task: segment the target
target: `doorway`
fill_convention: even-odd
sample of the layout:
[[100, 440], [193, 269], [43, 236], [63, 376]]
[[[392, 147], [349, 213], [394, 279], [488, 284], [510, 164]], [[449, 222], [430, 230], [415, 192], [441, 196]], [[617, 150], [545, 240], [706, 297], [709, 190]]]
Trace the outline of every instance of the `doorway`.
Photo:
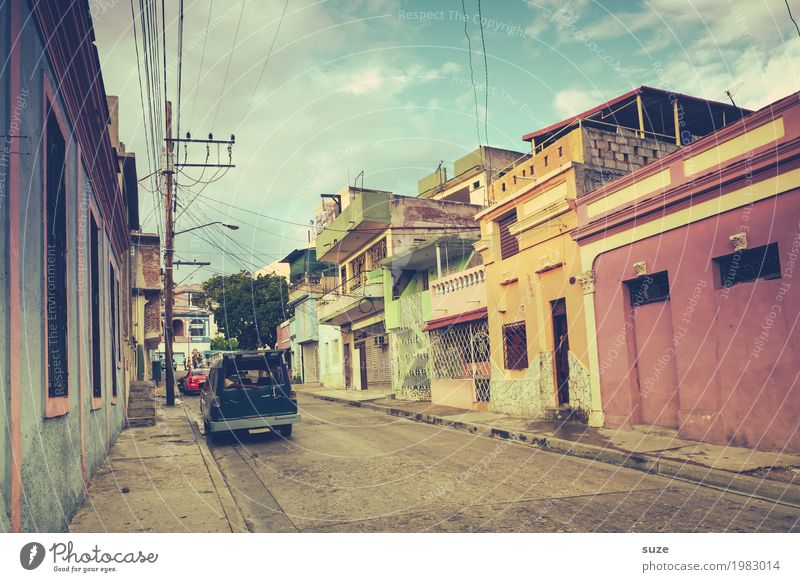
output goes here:
[[343, 347], [343, 363], [344, 371], [345, 389], [350, 389], [352, 384], [352, 373], [351, 362], [352, 358], [351, 353], [351, 344], [345, 343]]
[[359, 362], [361, 390], [365, 390], [368, 388], [367, 373], [367, 361], [366, 346], [364, 342], [360, 342], [355, 344], [357, 349], [359, 350]]
[[565, 299], [561, 298], [551, 302], [551, 311], [553, 323], [554, 351], [554, 363], [558, 404], [563, 405], [569, 404], [569, 349], [568, 326]]

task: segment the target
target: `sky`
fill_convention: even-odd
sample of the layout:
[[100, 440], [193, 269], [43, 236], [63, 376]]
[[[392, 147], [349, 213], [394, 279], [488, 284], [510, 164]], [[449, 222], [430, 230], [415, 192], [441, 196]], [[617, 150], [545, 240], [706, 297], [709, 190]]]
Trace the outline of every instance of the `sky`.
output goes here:
[[[306, 245], [320, 193], [332, 193], [351, 183], [363, 171], [363, 186], [416, 196], [418, 180], [444, 162], [452, 170], [452, 161], [484, 144], [521, 151], [530, 149], [521, 136], [643, 85], [727, 102], [726, 89], [740, 107], [760, 108], [800, 88], [800, 37], [783, 0], [650, 0], [646, 1], [484, 0], [418, 0], [184, 0], [183, 56], [181, 61], [180, 132], [225, 139], [235, 133], [234, 168], [227, 171], [185, 169], [179, 177], [177, 231], [214, 221], [236, 224], [236, 232], [214, 226], [178, 235], [175, 254], [182, 260], [211, 261], [209, 268], [179, 267], [175, 282], [200, 282], [214, 273], [256, 269]], [[136, 155], [140, 178], [157, 169], [148, 161], [146, 128], [140, 84], [130, 0], [90, 0], [106, 92], [120, 97], [120, 138]], [[179, 0], [166, 0], [166, 90], [177, 124]], [[151, 181], [144, 179], [140, 193], [143, 231], [158, 232], [164, 222]], [[185, 155], [188, 161], [205, 162], [206, 150], [194, 145]], [[800, 1], [789, 1], [796, 20], [800, 17]], [[141, 29], [136, 25], [141, 58]], [[139, 23], [138, 1], [134, 13]]]

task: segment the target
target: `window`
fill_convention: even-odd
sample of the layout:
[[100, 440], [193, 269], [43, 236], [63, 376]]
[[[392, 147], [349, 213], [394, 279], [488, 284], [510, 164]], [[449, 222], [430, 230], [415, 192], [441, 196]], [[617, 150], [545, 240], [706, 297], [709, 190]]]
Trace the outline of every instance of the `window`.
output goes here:
[[386, 258], [387, 252], [386, 239], [384, 238], [371, 246], [366, 253], [369, 259], [369, 263], [367, 268], [371, 270], [379, 267], [382, 260]]
[[544, 157], [544, 164], [546, 168], [548, 165], [548, 157], [546, 154]]
[[768, 280], [781, 278], [781, 271], [778, 244], [772, 243], [761, 247], [738, 251], [732, 254], [714, 259], [719, 269], [721, 287], [730, 287], [737, 284], [763, 279]]
[[563, 147], [559, 146], [558, 149], [558, 155], [559, 157], [563, 157]]
[[419, 289], [420, 292], [429, 290], [429, 273], [426, 271], [421, 271], [418, 273]]
[[534, 174], [534, 165], [530, 165], [529, 168], [529, 172], [532, 177]]
[[109, 312], [111, 345], [110, 356], [110, 370], [112, 381], [112, 398], [116, 398], [117, 394], [117, 365], [118, 358], [117, 354], [118, 346], [118, 339], [117, 332], [118, 328], [117, 313], [116, 278], [113, 266], [109, 266], [109, 298], [110, 314]]
[[631, 307], [638, 307], [645, 304], [669, 300], [669, 284], [667, 271], [664, 271], [650, 275], [644, 275], [630, 281], [626, 282], [630, 295], [630, 303]]
[[517, 239], [510, 231], [510, 227], [517, 222], [516, 209], [499, 220], [498, 222], [500, 238], [501, 258], [506, 259], [519, 253], [519, 244]]
[[179, 319], [174, 319], [172, 323], [173, 331], [173, 337], [182, 337], [185, 335], [184, 328], [184, 322]]
[[189, 304], [194, 307], [203, 307], [204, 295], [200, 293], [189, 293]]
[[65, 398], [69, 397], [68, 380], [68, 327], [67, 304], [67, 236], [66, 181], [66, 143], [52, 108], [46, 120], [45, 195], [45, 288], [46, 292], [45, 307], [45, 322], [47, 353], [47, 393], [50, 398]]
[[473, 189], [477, 189], [480, 188], [480, 181], [475, 181], [473, 184]]
[[502, 184], [501, 182], [501, 190], [502, 192], [506, 192], [506, 185], [504, 181]]
[[90, 231], [90, 291], [91, 313], [91, 349], [92, 371], [92, 392], [93, 398], [102, 398], [102, 387], [100, 343], [100, 311], [99, 307], [100, 297], [99, 261], [100, 245], [100, 230], [92, 214], [90, 220]]
[[190, 336], [195, 337], [201, 337], [206, 335], [205, 330], [205, 324], [203, 320], [199, 319], [193, 319], [190, 323]]
[[528, 365], [527, 336], [526, 331], [526, 325], [523, 320], [522, 322], [507, 324], [503, 326], [504, 358], [504, 364], [506, 369], [526, 369]]

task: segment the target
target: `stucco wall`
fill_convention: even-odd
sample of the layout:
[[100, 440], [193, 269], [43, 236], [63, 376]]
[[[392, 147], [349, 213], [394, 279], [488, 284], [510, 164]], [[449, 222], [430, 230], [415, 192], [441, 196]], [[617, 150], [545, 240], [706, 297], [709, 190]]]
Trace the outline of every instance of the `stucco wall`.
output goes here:
[[[613, 426], [638, 421], [639, 385], [633, 364], [637, 348], [631, 336], [630, 309], [623, 282], [634, 277], [632, 263], [645, 260], [648, 272], [669, 271], [670, 299], [663, 303], [662, 318], [669, 318], [673, 330], [672, 349], [663, 350], [663, 365], [673, 368], [677, 374], [680, 434], [687, 438], [759, 448], [800, 451], [800, 435], [795, 431], [800, 420], [800, 392], [794, 389], [798, 364], [796, 348], [800, 335], [795, 324], [800, 307], [800, 293], [793, 287], [798, 269], [789, 270], [800, 251], [800, 191], [796, 190], [600, 255], [595, 262], [595, 302], [602, 399], [607, 423]], [[744, 283], [726, 289], [719, 286], [719, 275], [711, 259], [734, 252], [729, 236], [746, 229], [749, 248], [778, 241], [783, 278]], [[640, 349], [650, 349], [640, 340]]]
[[[31, 155], [19, 156], [19, 215], [2, 222], [17, 221], [19, 225], [21, 262], [17, 267], [21, 275], [20, 344], [18, 349], [20, 372], [20, 419], [23, 502], [20, 527], [24, 531], [62, 531], [83, 497], [82, 450], [88, 477], [100, 465], [124, 421], [124, 391], [122, 370], [111, 364], [108, 310], [108, 264], [111, 246], [106, 236], [102, 236], [103, 251], [99, 271], [103, 281], [101, 292], [102, 333], [104, 396], [99, 410], [91, 411], [90, 386], [88, 371], [89, 304], [87, 263], [78, 260], [81, 248], [86, 246], [86, 224], [87, 201], [92, 195], [87, 175], [79, 166], [77, 149], [64, 103], [58, 98], [57, 104], [67, 125], [66, 131], [68, 172], [66, 185], [67, 195], [68, 286], [67, 290], [69, 391], [69, 413], [45, 419], [45, 333], [43, 219], [43, 143], [37, 139], [22, 140], [13, 146]], [[20, 2], [21, 22], [27, 23], [20, 36], [21, 71], [21, 92], [26, 92], [27, 100], [21, 120], [20, 134], [32, 136], [42, 136], [44, 112], [44, 77], [57, 92], [58, 86], [46, 58], [41, 58], [43, 46], [26, 2]], [[118, 373], [118, 396], [116, 405], [110, 399], [112, 373]], [[4, 491], [8, 491], [9, 469], [5, 452], [3, 474]], [[4, 130], [10, 112], [6, 103], [2, 109]], [[8, 30], [8, 9], [2, 12], [4, 30]], [[82, 370], [79, 358], [81, 339], [84, 338]], [[8, 361], [8, 346], [3, 343], [3, 360]], [[127, 264], [117, 264], [120, 279]], [[5, 381], [3, 401], [8, 402]], [[83, 318], [79, 317], [79, 301], [81, 306]], [[9, 256], [3, 253], [3, 264]], [[84, 389], [81, 393], [81, 372]]]

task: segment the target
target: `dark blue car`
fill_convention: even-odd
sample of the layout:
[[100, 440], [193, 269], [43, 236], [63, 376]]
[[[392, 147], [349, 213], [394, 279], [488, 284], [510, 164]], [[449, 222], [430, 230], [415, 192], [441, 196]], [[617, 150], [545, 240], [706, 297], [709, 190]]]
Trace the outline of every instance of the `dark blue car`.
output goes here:
[[208, 377], [202, 388], [201, 399], [201, 410], [206, 434], [213, 439], [223, 434], [239, 431], [268, 428], [287, 438], [291, 437], [293, 424], [300, 421], [296, 397], [291, 387], [284, 350], [260, 350], [248, 352], [230, 352], [212, 356]]

